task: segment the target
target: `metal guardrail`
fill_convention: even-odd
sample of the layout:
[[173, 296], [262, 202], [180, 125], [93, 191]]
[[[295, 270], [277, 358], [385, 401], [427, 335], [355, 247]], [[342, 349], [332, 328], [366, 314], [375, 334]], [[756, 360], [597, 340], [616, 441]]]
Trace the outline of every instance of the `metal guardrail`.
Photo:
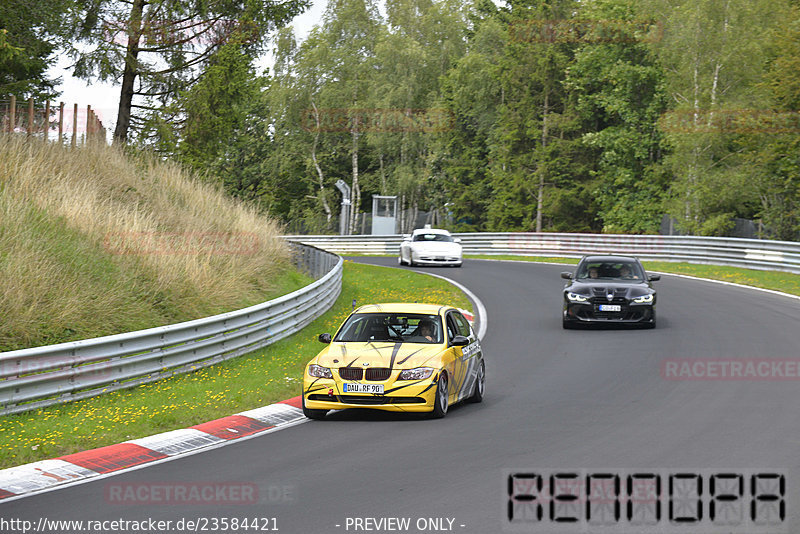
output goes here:
[[[699, 263], [732, 266], [764, 270], [775, 270], [800, 274], [800, 243], [751, 239], [689, 236], [632, 235], [581, 234], [564, 233], [462, 233], [453, 235], [461, 239], [464, 255], [520, 255], [566, 257], [574, 258], [593, 253], [605, 253], [634, 255], [644, 260]], [[291, 240], [316, 246], [338, 254], [398, 254], [402, 235], [371, 236], [367, 235], [335, 236], [317, 236], [286, 236]]]
[[11, 414], [127, 388], [208, 366], [252, 351], [275, 342], [300, 330], [330, 308], [340, 293], [343, 265], [342, 257], [309, 246], [292, 243], [297, 264], [317, 280], [304, 288], [264, 303], [228, 313], [167, 326], [79, 341], [0, 353], [0, 415]]

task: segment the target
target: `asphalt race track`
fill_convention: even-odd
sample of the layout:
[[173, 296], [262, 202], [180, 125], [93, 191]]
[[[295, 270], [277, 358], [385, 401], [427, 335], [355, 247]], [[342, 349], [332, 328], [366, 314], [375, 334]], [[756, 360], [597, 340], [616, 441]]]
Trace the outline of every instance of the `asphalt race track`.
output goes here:
[[[773, 368], [769, 377], [722, 380], [717, 379], [671, 380], [661, 375], [666, 363], [686, 359], [764, 362], [800, 358], [800, 300], [752, 290], [665, 275], [658, 283], [658, 324], [655, 330], [612, 329], [564, 331], [560, 323], [561, 265], [466, 260], [462, 268], [418, 268], [454, 279], [469, 288], [483, 301], [488, 313], [488, 331], [482, 343], [487, 360], [487, 394], [483, 404], [455, 406], [442, 421], [364, 410], [344, 411], [281, 431], [165, 463], [1, 504], [0, 518], [79, 520], [203, 520], [209, 532], [214, 518], [266, 518], [260, 525], [287, 534], [454, 531], [466, 534], [487, 534], [505, 532], [562, 532], [560, 524], [528, 522], [512, 527], [506, 519], [508, 470], [527, 473], [618, 472], [700, 473], [707, 485], [712, 473], [749, 473], [762, 470], [786, 475], [786, 521], [755, 532], [800, 532], [800, 379], [779, 378]], [[184, 505], [168, 504], [118, 505], [108, 501], [108, 485], [161, 485], [179, 482], [256, 484], [260, 503]], [[577, 524], [570, 532], [644, 532], [619, 526], [604, 531]], [[659, 532], [718, 532], [710, 528], [665, 527], [662, 521]], [[396, 258], [356, 258], [363, 262], [396, 266]], [[409, 526], [391, 522], [387, 518], [410, 518]]]

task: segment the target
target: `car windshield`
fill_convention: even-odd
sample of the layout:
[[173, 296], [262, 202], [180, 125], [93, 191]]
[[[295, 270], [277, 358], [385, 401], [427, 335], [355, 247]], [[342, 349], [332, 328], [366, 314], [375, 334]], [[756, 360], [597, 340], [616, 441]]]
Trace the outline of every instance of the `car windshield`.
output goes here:
[[413, 241], [418, 241], [429, 242], [433, 241], [440, 242], [453, 242], [453, 239], [450, 235], [438, 233], [421, 233], [413, 235]]
[[363, 313], [351, 315], [340, 329], [334, 340], [341, 342], [361, 342], [384, 341], [411, 343], [425, 343], [434, 344], [442, 342], [442, 332], [441, 321], [438, 315], [392, 313]]
[[617, 280], [623, 280], [640, 281], [644, 280], [644, 273], [639, 262], [623, 262], [609, 261], [599, 262], [583, 262], [579, 268], [576, 278], [580, 279]]

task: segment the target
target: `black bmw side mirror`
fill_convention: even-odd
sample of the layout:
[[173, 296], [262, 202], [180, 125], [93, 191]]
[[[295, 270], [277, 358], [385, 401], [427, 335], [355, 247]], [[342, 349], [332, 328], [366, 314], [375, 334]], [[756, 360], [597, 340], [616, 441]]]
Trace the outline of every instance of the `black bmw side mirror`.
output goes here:
[[563, 271], [565, 272], [561, 272], [561, 278], [570, 280], [573, 278], [573, 274], [572, 273], [568, 271]]
[[467, 337], [460, 335], [456, 335], [451, 341], [451, 346], [465, 346], [469, 344], [469, 340]]
[[323, 343], [327, 344], [331, 343], [331, 334], [329, 333], [323, 333], [318, 336], [318, 340]]
[[648, 274], [648, 280], [651, 281], [657, 281], [661, 279], [660, 274]]

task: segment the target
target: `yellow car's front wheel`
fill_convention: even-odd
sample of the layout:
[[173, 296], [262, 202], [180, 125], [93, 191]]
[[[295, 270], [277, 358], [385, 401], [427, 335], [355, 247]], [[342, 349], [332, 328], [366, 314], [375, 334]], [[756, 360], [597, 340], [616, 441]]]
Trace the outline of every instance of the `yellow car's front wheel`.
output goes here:
[[448, 408], [448, 378], [446, 373], [442, 372], [440, 375], [438, 380], [436, 394], [434, 400], [434, 406], [430, 416], [433, 418], [442, 418], [446, 415]]
[[474, 388], [473, 392], [471, 396], [467, 401], [473, 403], [478, 403], [482, 402], [484, 396], [485, 390], [485, 365], [483, 361], [481, 361], [479, 366]]
[[320, 420], [324, 418], [328, 411], [323, 409], [311, 409], [306, 407], [305, 402], [305, 396], [304, 394], [301, 396], [302, 400], [302, 409], [303, 413], [307, 418], [311, 419]]

